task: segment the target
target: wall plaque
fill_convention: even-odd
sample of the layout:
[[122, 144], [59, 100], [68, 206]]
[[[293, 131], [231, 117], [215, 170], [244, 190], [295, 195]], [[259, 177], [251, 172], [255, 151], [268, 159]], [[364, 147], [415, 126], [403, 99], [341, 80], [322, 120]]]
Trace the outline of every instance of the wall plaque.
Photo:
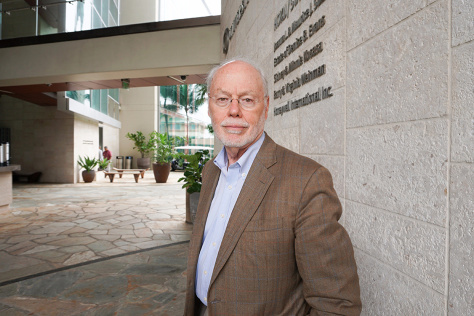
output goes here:
[[[319, 55], [323, 50], [324, 46], [323, 42], [316, 43], [308, 49], [301, 51], [301, 46], [319, 31], [326, 25], [326, 18], [324, 15], [315, 21], [312, 17], [325, 0], [314, 0], [310, 2], [309, 7], [293, 20], [285, 31], [277, 40], [274, 44], [274, 68], [280, 68], [274, 72], [274, 84], [273, 99], [277, 100], [288, 94], [292, 94], [300, 88], [316, 79], [325, 75], [327, 70], [326, 64], [322, 64], [316, 68], [310, 69], [306, 69], [305, 64]], [[293, 100], [288, 101], [286, 104], [274, 108], [274, 115], [282, 115], [285, 113], [323, 100], [332, 97], [331, 86], [322, 85], [315, 91]], [[289, 0], [277, 13], [274, 19], [274, 31], [276, 31], [286, 20], [290, 18], [291, 13], [301, 1]], [[300, 68], [304, 70], [301, 75], [292, 77], [294, 71]], [[286, 43], [290, 36], [297, 32], [301, 32], [288, 43]], [[304, 26], [308, 20], [309, 24], [306, 28]], [[281, 68], [282, 63], [285, 67]]]

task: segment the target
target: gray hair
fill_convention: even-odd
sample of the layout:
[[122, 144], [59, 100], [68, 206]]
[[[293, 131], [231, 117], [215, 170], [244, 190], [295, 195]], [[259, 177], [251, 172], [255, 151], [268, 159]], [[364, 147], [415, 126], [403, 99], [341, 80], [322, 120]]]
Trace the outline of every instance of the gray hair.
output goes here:
[[213, 79], [218, 70], [224, 66], [233, 62], [237, 62], [238, 61], [243, 62], [248, 64], [258, 71], [260, 75], [262, 82], [264, 92], [264, 96], [267, 97], [268, 95], [268, 83], [263, 70], [257, 63], [250, 59], [243, 57], [233, 57], [235, 58], [225, 60], [220, 64], [211, 69], [206, 79], [207, 89], [208, 93], [210, 92]]

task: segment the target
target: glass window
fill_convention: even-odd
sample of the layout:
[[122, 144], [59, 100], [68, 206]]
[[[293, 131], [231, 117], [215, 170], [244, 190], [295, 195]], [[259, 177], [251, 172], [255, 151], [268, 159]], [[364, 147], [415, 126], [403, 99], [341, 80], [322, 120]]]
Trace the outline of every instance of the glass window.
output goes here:
[[105, 113], [103, 114], [108, 114], [108, 91], [107, 89], [105, 90], [99, 90], [100, 92], [100, 112]]
[[118, 24], [118, 15], [119, 15], [118, 11], [118, 7], [115, 1], [111, 0], [109, 0], [109, 13], [113, 20]]
[[99, 111], [100, 111], [100, 90], [92, 90], [91, 93], [91, 108], [96, 110]]
[[109, 89], [108, 92], [109, 96], [117, 102], [119, 102], [119, 89]]
[[[72, 32], [121, 25], [191, 18], [221, 14], [221, 0], [161, 0], [149, 1], [135, 0], [56, 0], [40, 0], [39, 5], [45, 6], [37, 8], [37, 12], [30, 9], [30, 5], [34, 7], [35, 1], [16, 0], [0, 1], [0, 39], [14, 38], [64, 32]], [[57, 4], [62, 1], [69, 4]], [[125, 22], [122, 24], [122, 17]]]
[[[92, 9], [92, 28], [95, 29], [104, 27], [102, 20], [98, 12], [94, 6]], [[99, 8], [100, 10], [100, 7]]]
[[160, 128], [160, 133], [167, 133], [172, 136], [178, 136], [187, 139], [187, 144], [191, 145], [214, 146], [213, 135], [209, 133], [206, 126], [210, 124], [210, 120], [207, 114], [208, 106], [205, 96], [206, 85], [181, 85], [179, 86], [165, 86], [159, 87], [160, 101], [160, 112], [159, 116]]
[[109, 1], [105, 0], [102, 0], [101, 7], [101, 16], [105, 22], [108, 16], [109, 8]]
[[0, 37], [1, 39], [5, 39], [22, 37], [35, 36], [36, 34], [36, 12], [29, 9], [29, 7], [25, 1], [21, 0], [11, 0], [3, 3], [2, 8], [2, 28], [1, 26], [2, 33]]

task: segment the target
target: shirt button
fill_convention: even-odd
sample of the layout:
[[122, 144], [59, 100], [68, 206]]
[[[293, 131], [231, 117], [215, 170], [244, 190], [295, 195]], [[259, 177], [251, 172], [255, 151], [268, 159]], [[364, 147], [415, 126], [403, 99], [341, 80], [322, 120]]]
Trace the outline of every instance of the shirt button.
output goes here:
[[223, 214], [221, 214], [221, 218], [224, 218], [226, 216]]
[[216, 246], [216, 242], [213, 242], [212, 245], [213, 246], [215, 247]]
[[207, 271], [204, 271], [204, 275], [207, 275]]
[[204, 301], [208, 302], [207, 301], [207, 298], [205, 296]]
[[228, 188], [230, 191], [232, 189], [232, 185], [229, 185]]
[[242, 173], [242, 178], [246, 179], [244, 178], [246, 178], [246, 173]]

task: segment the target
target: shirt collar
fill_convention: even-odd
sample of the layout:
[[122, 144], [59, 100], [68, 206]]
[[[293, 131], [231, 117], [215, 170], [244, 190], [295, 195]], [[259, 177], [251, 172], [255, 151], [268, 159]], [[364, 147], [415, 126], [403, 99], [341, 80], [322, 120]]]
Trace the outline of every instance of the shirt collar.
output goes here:
[[[248, 171], [256, 156], [263, 143], [265, 136], [264, 132], [260, 137], [255, 143], [251, 145], [235, 164], [238, 164], [241, 170], [246, 170]], [[224, 146], [222, 149], [214, 160], [214, 164], [222, 171], [227, 170], [228, 160], [225, 148]]]

